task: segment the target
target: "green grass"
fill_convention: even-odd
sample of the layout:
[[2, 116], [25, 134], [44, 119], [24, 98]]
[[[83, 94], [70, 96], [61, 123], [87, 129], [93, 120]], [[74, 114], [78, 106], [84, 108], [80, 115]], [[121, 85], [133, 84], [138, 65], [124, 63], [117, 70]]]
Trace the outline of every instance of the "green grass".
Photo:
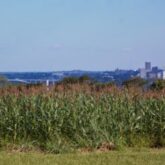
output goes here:
[[118, 151], [106, 153], [92, 153], [70, 154], [56, 155], [37, 153], [14, 153], [0, 152], [0, 165], [94, 165], [145, 165], [164, 165], [165, 163], [165, 150], [150, 150], [146, 149], [148, 150], [144, 150], [138, 151], [134, 150]]

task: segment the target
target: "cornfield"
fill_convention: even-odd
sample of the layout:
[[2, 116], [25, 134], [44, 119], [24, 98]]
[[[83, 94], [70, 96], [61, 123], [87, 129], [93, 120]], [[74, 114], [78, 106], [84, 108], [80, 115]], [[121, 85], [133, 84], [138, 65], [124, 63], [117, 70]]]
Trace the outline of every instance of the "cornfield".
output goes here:
[[82, 148], [97, 148], [104, 143], [113, 143], [117, 148], [122, 146], [131, 147], [137, 146], [144, 147], [161, 147], [165, 146], [165, 95], [163, 91], [156, 92], [150, 91], [146, 92], [136, 89], [119, 89], [116, 87], [105, 87], [100, 89], [88, 86], [71, 85], [67, 87], [61, 86], [48, 89], [43, 87], [39, 88], [35, 88], [25, 89], [25, 87], [5, 89], [1, 89], [0, 94], [0, 147], [2, 148], [11, 145], [29, 145], [53, 153], [58, 153], [72, 151]]

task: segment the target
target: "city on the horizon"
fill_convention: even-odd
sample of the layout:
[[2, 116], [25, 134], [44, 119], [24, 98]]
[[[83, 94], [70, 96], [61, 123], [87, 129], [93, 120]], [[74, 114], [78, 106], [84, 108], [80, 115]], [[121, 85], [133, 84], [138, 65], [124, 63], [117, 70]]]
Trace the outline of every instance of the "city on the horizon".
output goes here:
[[142, 68], [134, 70], [124, 70], [119, 68], [112, 71], [84, 71], [78, 70], [68, 71], [64, 71], [44, 72], [8, 72], [2, 73], [1, 71], [0, 75], [1, 75], [7, 78], [9, 82], [14, 83], [19, 83], [32, 84], [36, 83], [49, 84], [55, 84], [55, 83], [60, 81], [66, 77], [80, 77], [84, 75], [88, 76], [94, 80], [105, 83], [108, 82], [116, 82], [117, 84], [121, 84], [125, 81], [132, 78], [139, 77], [148, 81], [151, 82], [158, 79], [165, 79], [165, 70], [160, 68], [157, 66], [153, 66], [152, 67], [151, 62], [145, 62], [145, 64], [144, 68]]
[[150, 80], [161, 79], [165, 79], [165, 70], [160, 68], [157, 66], [153, 66], [152, 67], [151, 62], [145, 62], [145, 68], [140, 68], [139, 71], [140, 73], [139, 74], [142, 79]]

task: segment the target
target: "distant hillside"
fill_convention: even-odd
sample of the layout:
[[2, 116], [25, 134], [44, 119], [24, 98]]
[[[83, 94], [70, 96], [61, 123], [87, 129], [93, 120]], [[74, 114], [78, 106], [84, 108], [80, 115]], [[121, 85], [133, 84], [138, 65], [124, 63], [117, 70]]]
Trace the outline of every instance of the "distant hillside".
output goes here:
[[106, 71], [88, 71], [75, 70], [71, 71], [67, 71], [49, 72], [4, 72], [0, 73], [0, 75], [1, 75], [5, 77], [11, 82], [35, 83], [40, 82], [44, 82], [47, 80], [51, 81], [49, 82], [54, 82], [54, 83], [59, 81], [66, 77], [79, 77], [84, 75], [88, 75], [91, 78], [99, 82], [117, 82], [115, 83], [120, 84], [124, 81], [132, 77], [135, 77], [138, 73], [138, 71], [130, 70], [124, 70]]

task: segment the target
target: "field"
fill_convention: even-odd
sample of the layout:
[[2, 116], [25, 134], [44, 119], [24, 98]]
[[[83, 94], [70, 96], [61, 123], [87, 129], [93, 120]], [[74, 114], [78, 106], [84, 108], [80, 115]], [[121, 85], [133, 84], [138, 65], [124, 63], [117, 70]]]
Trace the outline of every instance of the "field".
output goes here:
[[139, 151], [135, 150], [117, 151], [115, 151], [107, 153], [102, 153], [82, 154], [71, 154], [53, 155], [49, 154], [33, 153], [12, 153], [0, 152], [0, 165], [65, 165], [116, 165], [164, 165], [165, 163], [165, 150], [145, 150], [147, 149]]
[[19, 152], [25, 152], [36, 151], [50, 153], [74, 153], [78, 151], [83, 152], [101, 151], [102, 152], [113, 150], [119, 150], [126, 147], [137, 147], [160, 148], [165, 146], [165, 91], [145, 91], [135, 88], [124, 88], [120, 89], [111, 85], [101, 85], [77, 84], [71, 85], [67, 85], [58, 85], [52, 88], [40, 87], [25, 87], [21, 86], [4, 88], [0, 90], [0, 146], [1, 150]]

